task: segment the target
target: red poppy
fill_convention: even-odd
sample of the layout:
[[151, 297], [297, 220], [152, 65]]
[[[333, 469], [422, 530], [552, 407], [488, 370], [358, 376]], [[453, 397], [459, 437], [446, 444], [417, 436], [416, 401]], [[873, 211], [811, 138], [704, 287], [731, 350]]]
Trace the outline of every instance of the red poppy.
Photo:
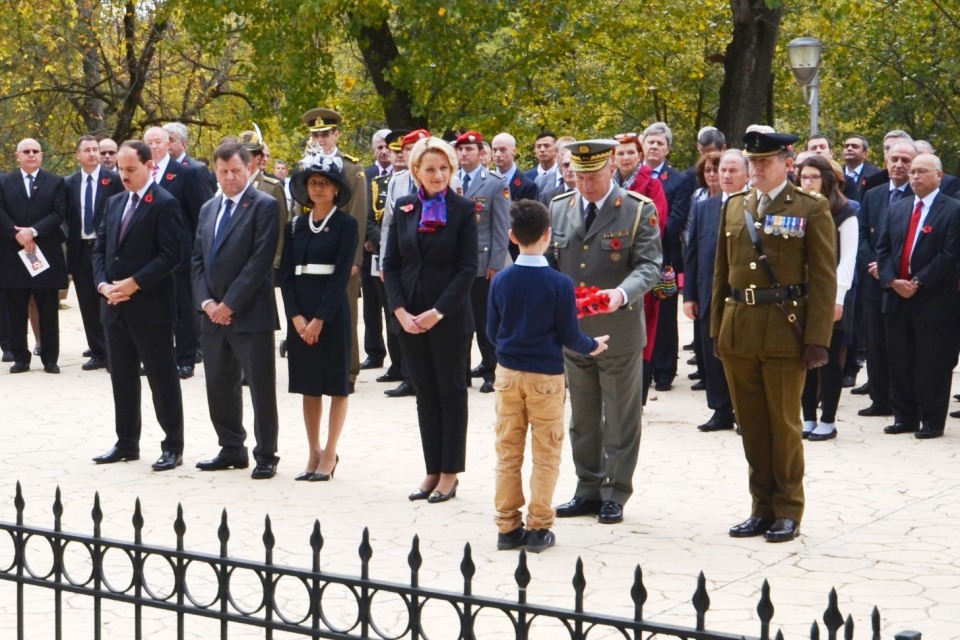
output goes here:
[[932, 232], [933, 230], [932, 226], [928, 225], [925, 225], [922, 229], [923, 234], [928, 234]]
[[483, 209], [483, 204], [480, 202], [476, 202], [475, 205], [475, 209], [477, 212], [481, 212]]
[[167, 181], [171, 181], [176, 177], [174, 173], [167, 173], [165, 177], [165, 178]]
[[401, 211], [406, 212], [404, 213], [409, 213], [413, 210], [414, 206], [412, 203], [411, 204], [407, 204], [400, 207]]
[[145, 203], [148, 204], [152, 203], [153, 199], [153, 193], [149, 193], [145, 195], [144, 200]]
[[105, 186], [109, 186], [110, 182], [111, 181], [107, 178], [103, 178], [102, 180], [101, 178], [101, 184]]
[[668, 173], [665, 171], [659, 175], [659, 177], [662, 181], [666, 181], [668, 178]]
[[521, 186], [522, 182], [520, 178], [518, 176], [516, 179], [515, 177], [514, 184], [516, 186]]
[[622, 248], [622, 244], [619, 238], [613, 238], [610, 243], [610, 245], [611, 249], [615, 250], [619, 250]]

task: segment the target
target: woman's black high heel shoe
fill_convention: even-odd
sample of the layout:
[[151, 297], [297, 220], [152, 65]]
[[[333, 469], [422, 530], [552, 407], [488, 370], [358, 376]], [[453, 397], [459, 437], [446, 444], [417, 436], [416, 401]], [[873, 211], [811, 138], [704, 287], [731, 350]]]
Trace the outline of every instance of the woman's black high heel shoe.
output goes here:
[[457, 488], [460, 480], [456, 480], [450, 492], [446, 494], [442, 494], [438, 491], [433, 491], [427, 498], [428, 503], [438, 503], [445, 502], [456, 496]]
[[311, 476], [309, 480], [310, 482], [327, 481], [331, 480], [334, 476], [336, 468], [339, 462], [339, 454], [336, 457], [334, 466], [329, 474], [315, 473]]

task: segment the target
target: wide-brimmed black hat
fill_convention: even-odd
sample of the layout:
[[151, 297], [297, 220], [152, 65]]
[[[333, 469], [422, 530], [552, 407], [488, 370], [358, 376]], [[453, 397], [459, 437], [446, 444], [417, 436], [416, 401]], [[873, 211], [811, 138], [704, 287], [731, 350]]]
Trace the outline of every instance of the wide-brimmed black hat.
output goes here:
[[344, 173], [342, 160], [336, 156], [328, 156], [318, 153], [308, 153], [298, 164], [290, 179], [290, 191], [294, 200], [303, 205], [309, 207], [313, 204], [308, 195], [307, 184], [308, 179], [314, 175], [322, 175], [338, 185], [338, 194], [334, 201], [335, 205], [340, 206], [350, 200], [352, 192]]

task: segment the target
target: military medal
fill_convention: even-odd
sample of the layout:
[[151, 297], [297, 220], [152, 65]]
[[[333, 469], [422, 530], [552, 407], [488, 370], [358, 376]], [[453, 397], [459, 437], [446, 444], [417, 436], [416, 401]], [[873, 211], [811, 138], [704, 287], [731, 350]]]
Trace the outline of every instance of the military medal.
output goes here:
[[614, 262], [617, 262], [621, 260], [621, 254], [618, 252], [614, 252], [610, 254], [610, 260]]
[[806, 218], [799, 218], [798, 223], [797, 237], [801, 238], [805, 236]]
[[767, 217], [764, 222], [764, 233], [768, 235], [774, 234], [775, 232], [774, 226], [774, 222], [772, 217]]

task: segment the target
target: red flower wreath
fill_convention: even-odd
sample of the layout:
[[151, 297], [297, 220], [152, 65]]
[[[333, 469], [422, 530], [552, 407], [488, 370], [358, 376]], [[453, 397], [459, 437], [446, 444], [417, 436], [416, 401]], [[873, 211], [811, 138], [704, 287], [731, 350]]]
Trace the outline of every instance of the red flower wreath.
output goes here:
[[925, 225], [922, 229], [923, 234], [927, 234], [932, 233], [933, 229], [931, 225]]
[[601, 294], [597, 287], [583, 287], [575, 287], [575, 298], [578, 314], [578, 319], [588, 316], [604, 313], [609, 309], [609, 296], [605, 294]]
[[619, 238], [613, 238], [610, 243], [610, 245], [611, 249], [615, 250], [619, 250], [622, 248], [622, 244]]
[[151, 193], [147, 193], [149, 194], [146, 194], [143, 200], [146, 204], [148, 204], [152, 203], [153, 199], [153, 194]]

